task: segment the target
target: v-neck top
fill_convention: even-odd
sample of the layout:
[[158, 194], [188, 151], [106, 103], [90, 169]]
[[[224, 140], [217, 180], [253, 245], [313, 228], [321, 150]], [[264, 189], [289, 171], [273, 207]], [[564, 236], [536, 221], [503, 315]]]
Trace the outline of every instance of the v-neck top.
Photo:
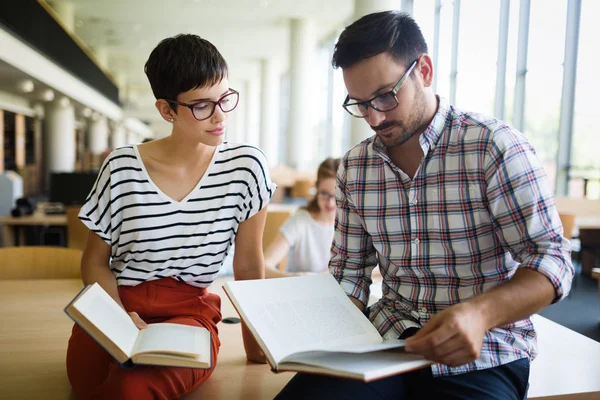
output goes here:
[[103, 163], [96, 182], [79, 215], [81, 221], [111, 246], [111, 256], [110, 267], [120, 285], [134, 286], [145, 281], [171, 277], [197, 287], [208, 287], [215, 278], [234, 241], [240, 223], [250, 218], [268, 204], [277, 186], [270, 179], [266, 158], [258, 148], [248, 145], [224, 142], [216, 148], [208, 167], [202, 178], [184, 199], [176, 201], [165, 194], [153, 183], [145, 168], [136, 146], [126, 146], [113, 151]]
[[199, 190], [203, 182], [213, 167], [214, 162], [218, 154], [219, 147], [216, 147], [211, 158], [211, 160], [206, 170], [200, 179], [193, 188], [182, 200], [178, 201], [175, 200], [163, 192], [154, 182], [150, 176], [146, 168], [142, 158], [139, 151], [138, 144], [132, 146], [136, 157], [141, 169], [143, 174], [148, 182], [160, 196], [166, 200], [179, 205], [183, 205], [192, 197], [193, 197], [197, 190]]

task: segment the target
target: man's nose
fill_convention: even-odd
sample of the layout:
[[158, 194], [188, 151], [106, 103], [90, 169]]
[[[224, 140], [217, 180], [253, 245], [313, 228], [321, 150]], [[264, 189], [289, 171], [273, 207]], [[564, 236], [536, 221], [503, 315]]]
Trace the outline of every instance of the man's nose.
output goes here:
[[385, 113], [376, 110], [371, 107], [368, 107], [367, 112], [368, 113], [366, 118], [365, 118], [371, 127], [374, 127], [380, 125], [385, 119]]

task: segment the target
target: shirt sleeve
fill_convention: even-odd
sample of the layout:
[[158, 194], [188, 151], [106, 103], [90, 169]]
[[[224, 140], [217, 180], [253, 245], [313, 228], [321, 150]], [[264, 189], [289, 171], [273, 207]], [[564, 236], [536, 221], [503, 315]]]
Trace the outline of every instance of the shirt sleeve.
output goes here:
[[82, 223], [99, 236], [108, 244], [111, 245], [111, 174], [109, 162], [110, 157], [107, 157], [100, 170], [99, 174], [93, 187], [80, 211], [78, 216]]
[[546, 276], [554, 287], [555, 293], [554, 302], [559, 301], [569, 293], [574, 273], [574, 269], [571, 261], [571, 244], [563, 235], [563, 229], [547, 177], [530, 143], [518, 132], [505, 125], [500, 127], [494, 132], [484, 159], [485, 167], [486, 193], [491, 217], [497, 235], [502, 244], [509, 249], [513, 258], [520, 263], [520, 268], [530, 268]]
[[266, 158], [263, 152], [256, 148], [250, 155], [250, 157], [253, 161], [249, 173], [249, 190], [248, 194], [249, 198], [248, 205], [248, 209], [244, 220], [249, 219], [268, 205], [277, 187], [277, 186], [271, 179]]
[[302, 209], [298, 210], [290, 217], [284, 222], [280, 229], [280, 231], [286, 239], [291, 247], [296, 243], [300, 234], [302, 224], [302, 220], [305, 216], [306, 211]]
[[337, 173], [336, 188], [336, 200], [337, 206], [334, 235], [331, 251], [331, 257], [329, 267], [330, 272], [343, 288], [347, 295], [357, 299], [366, 306], [370, 295], [371, 275], [372, 271], [377, 264], [377, 254], [370, 235], [364, 230], [363, 222], [352, 202], [347, 186], [347, 155], [343, 160]]

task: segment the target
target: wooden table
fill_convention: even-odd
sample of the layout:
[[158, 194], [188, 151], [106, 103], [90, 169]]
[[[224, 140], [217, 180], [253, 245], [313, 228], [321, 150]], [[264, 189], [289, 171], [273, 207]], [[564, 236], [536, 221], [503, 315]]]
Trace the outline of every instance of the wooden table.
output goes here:
[[[70, 387], [66, 374], [65, 359], [67, 343], [73, 324], [62, 310], [83, 286], [79, 280], [18, 280], [14, 281], [0, 281], [0, 399], [27, 399], [62, 400], [72, 398]], [[217, 366], [210, 379], [194, 392], [188, 395], [185, 399], [272, 399], [294, 374], [290, 373], [274, 374], [267, 365], [248, 363], [245, 358], [240, 324], [230, 325], [219, 323], [219, 336], [222, 343]], [[237, 316], [231, 304], [220, 288], [226, 278], [219, 278], [211, 288], [221, 296], [223, 317]]]
[[23, 230], [18, 228], [24, 226], [67, 226], [67, 215], [46, 215], [42, 213], [33, 213], [35, 214], [19, 217], [11, 217], [13, 216], [0, 217], [0, 223], [2, 226], [2, 243], [4, 247], [16, 246], [18, 236], [18, 243], [22, 246], [25, 242]]
[[[19, 280], [0, 282], [0, 399], [38, 399], [53, 400], [73, 398], [66, 375], [65, 360], [66, 348], [72, 325], [71, 321], [63, 312], [64, 306], [72, 299], [82, 286], [79, 280]], [[540, 354], [532, 366], [529, 398], [589, 400], [600, 398], [600, 344], [540, 316], [534, 316], [534, 323], [538, 329]], [[273, 374], [267, 365], [247, 363], [244, 355], [240, 324], [230, 325], [219, 323], [219, 333], [222, 343], [217, 366], [211, 378], [196, 391], [186, 396], [185, 400], [198, 399], [272, 399], [294, 374], [290, 373]], [[236, 316], [231, 304], [220, 288], [225, 278], [220, 278], [213, 286], [213, 290], [222, 296], [223, 317]]]
[[532, 363], [530, 376], [529, 399], [537, 398], [545, 400], [556, 399], [583, 400], [595, 400], [600, 399], [600, 343], [595, 341], [539, 315], [533, 315], [532, 320], [538, 335], [539, 356]]

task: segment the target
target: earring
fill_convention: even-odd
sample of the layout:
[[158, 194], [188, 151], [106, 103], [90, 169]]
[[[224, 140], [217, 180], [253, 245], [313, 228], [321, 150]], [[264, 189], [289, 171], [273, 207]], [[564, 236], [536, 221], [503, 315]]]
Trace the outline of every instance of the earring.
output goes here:
[[173, 122], [173, 118], [169, 118], [168, 120], [169, 122]]

